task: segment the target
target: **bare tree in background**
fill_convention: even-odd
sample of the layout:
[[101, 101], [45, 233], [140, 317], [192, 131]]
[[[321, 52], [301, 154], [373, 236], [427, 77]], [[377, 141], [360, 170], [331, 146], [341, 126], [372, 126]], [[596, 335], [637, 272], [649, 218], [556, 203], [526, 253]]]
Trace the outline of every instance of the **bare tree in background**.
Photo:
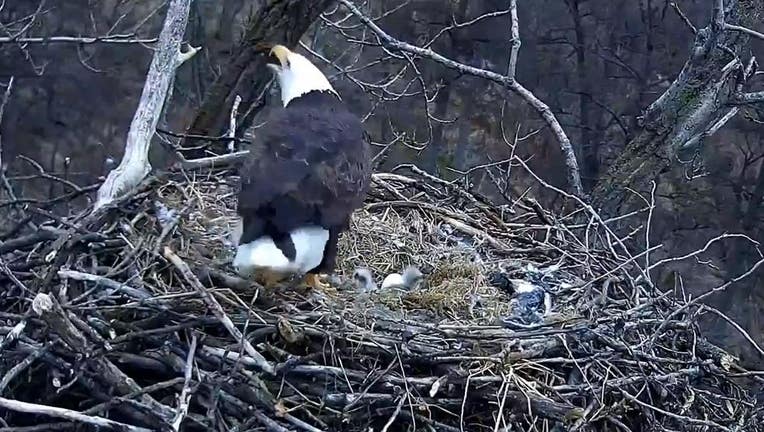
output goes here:
[[635, 136], [618, 159], [611, 165], [593, 192], [594, 205], [615, 215], [622, 205], [633, 200], [636, 195], [624, 192], [626, 188], [638, 191], [646, 191], [648, 183], [676, 164], [681, 157], [686, 163], [696, 158], [705, 139], [716, 132], [738, 113], [739, 107], [764, 101], [764, 93], [745, 93], [746, 84], [757, 72], [755, 59], [744, 59], [751, 38], [764, 39], [763, 35], [752, 30], [764, 17], [764, 4], [756, 0], [714, 0], [712, 23], [696, 31], [696, 38], [688, 60], [677, 78], [666, 92], [646, 109], [642, 116], [639, 133]]

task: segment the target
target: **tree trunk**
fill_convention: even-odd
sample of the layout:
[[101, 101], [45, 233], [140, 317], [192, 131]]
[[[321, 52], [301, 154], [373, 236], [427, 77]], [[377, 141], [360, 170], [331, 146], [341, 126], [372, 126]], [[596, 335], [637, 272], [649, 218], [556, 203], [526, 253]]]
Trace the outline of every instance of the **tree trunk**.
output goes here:
[[587, 45], [587, 36], [585, 32], [583, 20], [584, 16], [580, 7], [582, 3], [578, 0], [572, 0], [567, 3], [573, 20], [575, 37], [576, 68], [578, 85], [580, 128], [580, 136], [581, 178], [584, 191], [588, 193], [592, 190], [599, 173], [599, 142], [594, 132], [595, 126], [592, 117], [592, 101], [593, 93], [588, 72], [586, 55]]
[[[726, 114], [732, 104], [732, 97], [740, 80], [742, 65], [731, 53], [739, 54], [748, 46], [749, 36], [744, 33], [727, 30], [715, 20], [711, 25], [698, 31], [690, 56], [679, 75], [667, 91], [647, 108], [640, 120], [641, 129], [596, 185], [591, 197], [593, 205], [612, 215], [624, 211], [636, 196], [626, 192], [627, 187], [639, 191], [646, 191], [650, 182], [669, 169], [679, 157], [689, 159], [701, 146], [706, 131]], [[726, 23], [749, 27], [757, 27], [764, 15], [764, 3], [760, 0], [728, 0], [724, 19]]]
[[[190, 135], [218, 136], [225, 132], [229, 114], [236, 94], [243, 98], [238, 112], [243, 113], [249, 112], [248, 119], [240, 119], [241, 131], [249, 124], [257, 109], [250, 109], [264, 91], [272, 76], [265, 68], [265, 56], [257, 54], [257, 45], [263, 43], [277, 43], [292, 47], [296, 46], [302, 36], [323, 11], [332, 4], [334, 0], [267, 0], [261, 8], [255, 11], [248, 24], [245, 36], [220, 75], [208, 90], [201, 107], [187, 131]], [[185, 154], [190, 158], [209, 156], [201, 150]], [[188, 138], [181, 145], [187, 148], [199, 144]], [[225, 152], [225, 142], [220, 146], [219, 153]]]

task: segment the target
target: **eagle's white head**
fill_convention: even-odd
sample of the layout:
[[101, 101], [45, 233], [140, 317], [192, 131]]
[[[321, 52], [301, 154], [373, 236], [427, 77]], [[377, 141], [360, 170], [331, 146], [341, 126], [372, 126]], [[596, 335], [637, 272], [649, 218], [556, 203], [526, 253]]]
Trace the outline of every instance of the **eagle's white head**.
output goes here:
[[282, 104], [286, 106], [291, 100], [311, 91], [329, 91], [337, 95], [337, 93], [333, 88], [326, 77], [319, 68], [302, 55], [291, 51], [283, 45], [275, 45], [270, 51], [270, 55], [275, 57], [278, 63], [267, 63], [267, 65], [276, 76], [278, 80], [281, 91]]

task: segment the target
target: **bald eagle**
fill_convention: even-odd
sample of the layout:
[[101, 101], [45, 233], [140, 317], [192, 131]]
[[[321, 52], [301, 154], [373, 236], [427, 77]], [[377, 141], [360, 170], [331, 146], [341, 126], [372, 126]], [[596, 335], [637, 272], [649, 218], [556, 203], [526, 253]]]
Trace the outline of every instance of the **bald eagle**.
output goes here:
[[308, 286], [318, 289], [327, 287], [319, 280], [318, 274], [329, 274], [334, 271], [339, 235], [349, 227], [351, 213], [363, 204], [371, 178], [370, 150], [360, 117], [350, 111], [323, 73], [305, 57], [281, 45], [275, 45], [269, 52], [268, 68], [276, 75], [283, 105], [257, 133], [253, 148], [240, 173], [240, 187], [237, 210], [239, 221], [235, 235], [238, 244], [233, 266], [242, 277], [254, 277], [264, 285], [271, 284], [288, 276], [303, 275]]

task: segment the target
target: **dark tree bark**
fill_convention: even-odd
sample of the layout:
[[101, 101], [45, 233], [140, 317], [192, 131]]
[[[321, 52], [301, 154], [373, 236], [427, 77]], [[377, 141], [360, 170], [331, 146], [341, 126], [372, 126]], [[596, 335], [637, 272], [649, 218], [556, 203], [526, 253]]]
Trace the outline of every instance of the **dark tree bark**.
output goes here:
[[[267, 0], [261, 8], [255, 11], [248, 24], [246, 34], [221, 74], [207, 91], [202, 105], [187, 131], [191, 135], [217, 136], [223, 134], [226, 130], [231, 108], [237, 94], [242, 98], [239, 113], [249, 113], [248, 118], [239, 120], [240, 130], [244, 129], [249, 124], [257, 109], [250, 110], [253, 104], [258, 103], [258, 99], [265, 89], [271, 78], [271, 74], [265, 69], [265, 56], [258, 54], [258, 45], [265, 43], [276, 43], [294, 47], [313, 22], [335, 1], [332, 0]], [[200, 152], [187, 154], [186, 157], [202, 157], [207, 155]], [[181, 144], [185, 147], [195, 145], [190, 138]]]
[[724, 14], [716, 14], [711, 24], [697, 32], [691, 54], [679, 75], [667, 91], [647, 108], [640, 120], [640, 129], [595, 187], [591, 196], [593, 204], [608, 214], [615, 214], [625, 210], [634, 198], [634, 194], [626, 193], [627, 187], [641, 192], [647, 190], [649, 183], [674, 165], [678, 157], [691, 158], [702, 144], [705, 133], [718, 121], [724, 117], [735, 103], [736, 87], [742, 83], [744, 66], [737, 57], [748, 47], [750, 37], [744, 33], [725, 28], [729, 24], [755, 28], [760, 24], [764, 13], [764, 2], [760, 0], [726, 0]]
[[582, 186], [586, 192], [591, 191], [597, 179], [599, 171], [599, 143], [594, 132], [595, 128], [592, 113], [591, 101], [593, 94], [588, 72], [586, 55], [587, 45], [587, 35], [585, 31], [583, 21], [584, 15], [581, 8], [583, 2], [579, 0], [567, 0], [567, 4], [570, 11], [574, 26], [575, 40], [574, 49], [576, 56], [576, 69], [578, 81], [579, 114], [580, 118], [580, 149]]

